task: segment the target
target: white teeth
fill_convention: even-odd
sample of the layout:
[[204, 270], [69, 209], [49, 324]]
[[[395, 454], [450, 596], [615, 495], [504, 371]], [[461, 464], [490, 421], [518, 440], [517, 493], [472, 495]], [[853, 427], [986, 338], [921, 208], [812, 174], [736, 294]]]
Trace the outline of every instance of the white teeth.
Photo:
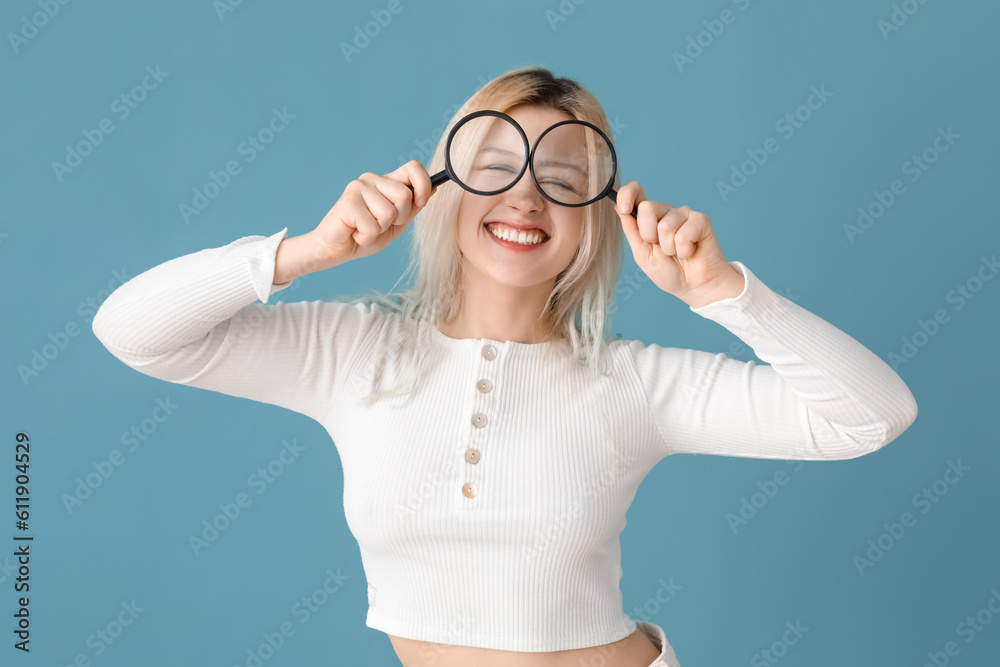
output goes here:
[[530, 233], [525, 231], [515, 232], [509, 228], [497, 229], [497, 225], [487, 225], [488, 231], [499, 238], [524, 245], [534, 245], [543, 241], [545, 237], [541, 233], [532, 232]]

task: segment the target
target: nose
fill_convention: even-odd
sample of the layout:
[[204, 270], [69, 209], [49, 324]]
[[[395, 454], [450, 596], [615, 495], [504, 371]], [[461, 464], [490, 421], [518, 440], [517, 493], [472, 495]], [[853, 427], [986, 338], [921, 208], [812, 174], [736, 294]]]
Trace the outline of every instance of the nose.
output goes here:
[[533, 213], [543, 210], [547, 202], [535, 185], [530, 170], [526, 169], [519, 180], [508, 190], [502, 193], [506, 204], [526, 214]]

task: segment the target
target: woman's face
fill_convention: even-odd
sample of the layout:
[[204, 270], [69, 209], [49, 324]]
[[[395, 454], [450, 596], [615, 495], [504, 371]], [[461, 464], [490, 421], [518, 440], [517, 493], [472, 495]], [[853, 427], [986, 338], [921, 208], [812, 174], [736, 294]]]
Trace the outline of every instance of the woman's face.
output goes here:
[[[544, 286], [547, 291], [551, 290], [557, 275], [568, 267], [581, 241], [585, 207], [568, 207], [555, 204], [545, 199], [535, 186], [530, 170], [526, 169], [518, 182], [508, 190], [495, 195], [484, 196], [463, 191], [458, 209], [457, 226], [458, 242], [469, 278], [512, 287]], [[541, 134], [555, 123], [573, 118], [564, 112], [522, 104], [505, 112], [520, 125], [527, 136], [529, 147], [533, 147]], [[541, 230], [544, 241], [535, 245], [520, 245], [496, 238], [490, 228], [502, 232], [502, 223], [535, 229], [526, 233], [529, 239]], [[488, 136], [483, 147], [490, 145]]]

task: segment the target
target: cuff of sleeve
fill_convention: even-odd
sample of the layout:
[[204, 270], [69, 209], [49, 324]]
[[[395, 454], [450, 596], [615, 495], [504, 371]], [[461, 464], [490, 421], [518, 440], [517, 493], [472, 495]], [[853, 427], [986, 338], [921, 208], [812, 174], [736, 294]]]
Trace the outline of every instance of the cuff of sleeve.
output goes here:
[[274, 284], [275, 259], [277, 248], [281, 241], [287, 237], [287, 226], [280, 231], [268, 237], [258, 236], [245, 237], [233, 242], [233, 245], [240, 245], [244, 243], [254, 243], [255, 245], [247, 256], [247, 261], [254, 289], [260, 301], [265, 304], [271, 295], [290, 286], [294, 280], [279, 284]]
[[788, 305], [782, 296], [772, 291], [741, 262], [732, 260], [729, 264], [743, 276], [745, 281], [743, 289], [739, 295], [719, 300], [697, 308], [691, 307], [690, 310], [702, 316], [712, 320], [728, 328], [732, 325], [737, 327], [749, 317], [765, 323], [782, 314]]

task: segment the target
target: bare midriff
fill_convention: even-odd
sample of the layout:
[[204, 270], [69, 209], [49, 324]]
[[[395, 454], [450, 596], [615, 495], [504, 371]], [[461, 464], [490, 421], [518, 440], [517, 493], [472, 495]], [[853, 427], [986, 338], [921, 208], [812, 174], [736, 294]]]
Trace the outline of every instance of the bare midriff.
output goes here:
[[638, 628], [634, 633], [618, 641], [598, 646], [550, 652], [517, 652], [423, 641], [388, 635], [395, 651], [403, 667], [496, 667], [579, 667], [583, 665], [604, 665], [618, 667], [648, 667], [660, 654], [654, 643]]

